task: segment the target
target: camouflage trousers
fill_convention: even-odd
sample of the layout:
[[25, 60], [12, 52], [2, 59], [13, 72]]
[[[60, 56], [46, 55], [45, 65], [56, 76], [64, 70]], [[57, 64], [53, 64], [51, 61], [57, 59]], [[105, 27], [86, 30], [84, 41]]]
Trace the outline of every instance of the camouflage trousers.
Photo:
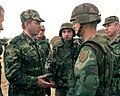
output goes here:
[[120, 96], [120, 78], [113, 78], [111, 82], [109, 94], [109, 96]]

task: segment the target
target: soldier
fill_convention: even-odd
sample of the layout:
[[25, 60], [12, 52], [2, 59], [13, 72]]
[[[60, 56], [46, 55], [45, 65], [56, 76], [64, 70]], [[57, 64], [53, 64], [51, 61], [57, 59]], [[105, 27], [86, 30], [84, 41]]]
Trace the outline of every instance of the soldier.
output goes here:
[[[55, 86], [54, 85], [55, 89], [56, 87], [55, 96], [66, 96], [66, 94], [68, 90], [68, 82], [67, 82], [70, 70], [73, 69], [73, 61], [72, 63], [74, 56], [73, 58], [74, 54], [74, 47], [73, 38], [75, 35], [75, 30], [73, 29], [73, 25], [71, 23], [67, 22], [66, 22], [62, 24], [59, 32], [59, 35], [61, 38], [58, 37], [59, 41], [58, 39], [56, 42], [54, 42], [52, 51], [51, 52], [48, 57], [48, 59], [46, 63], [46, 67], [45, 67], [47, 71], [45, 71], [49, 74], [49, 78], [50, 82], [53, 82]], [[56, 40], [52, 40], [54, 41]]]
[[[40, 47], [43, 51], [45, 54], [44, 59], [45, 61], [48, 56], [50, 49], [49, 39], [47, 39], [45, 35], [44, 36], [45, 30], [44, 24], [43, 26], [42, 24], [39, 32], [35, 37], [35, 38], [37, 42], [40, 46]], [[44, 61], [44, 63], [45, 63], [45, 62]]]
[[107, 40], [98, 35], [97, 34], [96, 28], [98, 23], [100, 23], [101, 19], [101, 16], [98, 9], [94, 4], [88, 3], [84, 3], [77, 6], [73, 9], [71, 19], [70, 21], [73, 22], [73, 26], [77, 32], [78, 37], [79, 36], [82, 36], [84, 40], [84, 43], [81, 44], [79, 55], [76, 62], [74, 66], [74, 72], [71, 78], [75, 78], [73, 80], [73, 85], [69, 90], [67, 94], [67, 96], [108, 96], [108, 92], [109, 88], [106, 86], [109, 86], [109, 80], [111, 80], [110, 68], [111, 64], [109, 61], [108, 55], [106, 54], [110, 54], [110, 51], [106, 50], [108, 48], [108, 44]]
[[20, 16], [22, 24], [23, 32], [23, 33], [13, 38], [10, 42], [6, 47], [4, 54], [5, 73], [6, 77], [10, 84], [9, 87], [9, 96], [45, 96], [45, 93], [44, 88], [50, 87], [52, 84], [43, 80], [48, 75], [43, 75], [44, 73], [44, 64], [42, 64], [42, 60], [41, 59], [44, 53], [40, 50], [39, 46], [36, 42], [34, 38], [34, 36], [38, 34], [40, 30], [41, 22], [45, 22], [44, 21], [40, 16], [37, 11], [36, 11], [32, 9], [28, 9], [28, 10], [22, 12]]
[[[0, 4], [0, 33], [2, 29], [3, 31], [3, 27], [2, 23], [4, 20], [4, 10], [2, 6]], [[0, 96], [3, 96], [1, 88], [1, 70], [2, 66], [1, 65], [1, 61], [0, 63]], [[3, 51], [2, 46], [1, 44], [0, 46], [0, 55], [1, 55]]]
[[41, 29], [37, 35], [35, 37], [36, 40], [39, 41], [46, 39], [45, 34], [44, 36], [45, 30], [45, 29], [44, 25], [41, 25]]
[[[47, 59], [50, 49], [49, 39], [46, 39], [46, 36], [44, 35], [45, 31], [45, 26], [43, 25], [42, 24], [39, 32], [35, 37], [36, 40], [40, 47], [40, 51], [41, 49], [44, 53], [44, 56], [42, 56], [43, 58], [43, 63], [45, 66], [46, 57]], [[45, 91], [46, 89], [46, 94], [49, 96], [51, 95], [51, 91], [50, 88], [46, 88]]]
[[120, 66], [120, 33], [119, 29], [120, 31], [119, 18], [116, 16], [108, 16], [110, 17], [106, 17], [105, 20], [104, 24], [102, 25], [105, 27], [105, 31], [108, 36], [109, 36], [111, 41], [110, 44], [113, 50], [113, 53], [116, 57], [113, 69], [113, 78], [111, 82], [109, 96], [120, 96], [120, 68], [119, 70]]

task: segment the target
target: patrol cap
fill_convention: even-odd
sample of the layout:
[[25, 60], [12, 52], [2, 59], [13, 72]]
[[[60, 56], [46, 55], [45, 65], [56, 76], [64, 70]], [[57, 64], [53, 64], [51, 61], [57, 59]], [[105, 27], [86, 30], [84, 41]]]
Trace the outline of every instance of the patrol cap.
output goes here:
[[104, 26], [107, 24], [112, 23], [116, 21], [119, 22], [119, 18], [116, 16], [110, 16], [106, 18], [105, 17], [105, 21], [103, 25]]
[[46, 22], [41, 18], [40, 17], [40, 16], [38, 12], [32, 9], [28, 9], [28, 10], [22, 12], [20, 16], [21, 22], [23, 23], [27, 20], [31, 19], [36, 20], [42, 22]]

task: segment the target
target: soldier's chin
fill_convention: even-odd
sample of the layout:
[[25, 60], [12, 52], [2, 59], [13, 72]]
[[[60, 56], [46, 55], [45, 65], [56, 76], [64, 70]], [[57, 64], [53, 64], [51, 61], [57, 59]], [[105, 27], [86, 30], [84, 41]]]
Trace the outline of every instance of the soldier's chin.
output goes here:
[[106, 33], [107, 35], [111, 37], [111, 34], [110, 33]]
[[63, 40], [67, 42], [71, 40], [72, 39], [68, 38]]

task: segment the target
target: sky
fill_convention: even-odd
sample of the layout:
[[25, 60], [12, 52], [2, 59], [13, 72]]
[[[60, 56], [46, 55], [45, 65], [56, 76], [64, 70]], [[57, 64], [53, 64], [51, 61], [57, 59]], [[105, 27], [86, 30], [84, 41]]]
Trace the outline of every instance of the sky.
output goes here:
[[41, 23], [41, 24], [45, 25], [46, 30], [45, 32], [45, 36], [49, 39], [51, 39], [53, 37], [58, 35], [59, 33], [60, 28], [61, 24], [65, 22], [69, 22], [70, 20], [71, 14], [73, 9], [78, 5], [84, 3], [92, 3], [97, 6], [100, 12], [102, 20], [99, 24], [97, 28], [97, 30], [104, 28], [102, 25], [104, 22], [105, 17], [106, 17], [110, 16], [115, 15], [119, 17], [120, 15], [120, 10], [119, 12], [120, 7], [118, 1], [119, 0], [113, 1], [115, 0], [0, 0], [0, 6], [1, 4], [4, 8], [5, 12], [5, 19], [3, 23], [4, 29], [0, 34], [0, 38], [4, 38], [4, 37], [8, 38], [12, 38], [22, 33], [23, 31], [22, 26], [21, 28], [20, 14], [25, 10], [29, 9], [33, 9], [37, 11], [40, 15], [40, 17], [44, 19], [46, 21]]

